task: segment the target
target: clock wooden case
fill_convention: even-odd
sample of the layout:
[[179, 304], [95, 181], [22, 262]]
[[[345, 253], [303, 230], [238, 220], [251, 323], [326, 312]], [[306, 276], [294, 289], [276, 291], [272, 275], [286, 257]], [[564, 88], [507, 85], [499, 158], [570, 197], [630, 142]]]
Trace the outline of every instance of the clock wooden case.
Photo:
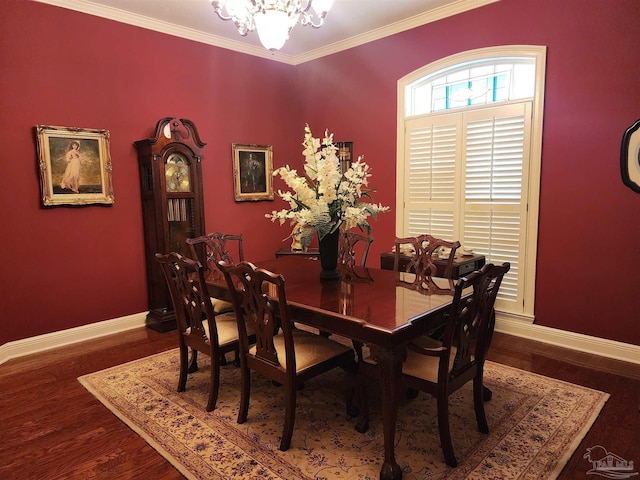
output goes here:
[[160, 266], [154, 257], [156, 253], [178, 252], [186, 256], [190, 254], [185, 242], [187, 238], [205, 235], [203, 194], [201, 168], [202, 150], [206, 144], [202, 142], [195, 126], [190, 120], [167, 117], [158, 121], [153, 138], [145, 139], [134, 142], [138, 155], [141, 191], [149, 310], [146, 321], [148, 327], [161, 332], [165, 332], [176, 328], [175, 317], [169, 291]]

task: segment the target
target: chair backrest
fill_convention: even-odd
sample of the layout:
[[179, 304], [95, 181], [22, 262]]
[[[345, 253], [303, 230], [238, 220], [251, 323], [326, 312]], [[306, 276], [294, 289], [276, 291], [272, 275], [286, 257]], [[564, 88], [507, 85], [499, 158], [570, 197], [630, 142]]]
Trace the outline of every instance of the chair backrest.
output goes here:
[[[219, 267], [222, 272], [233, 295], [233, 299], [238, 325], [241, 354], [246, 355], [249, 350], [247, 330], [250, 325], [256, 335], [256, 352], [252, 359], [252, 368], [260, 370], [262, 363], [262, 368], [284, 367], [285, 363], [287, 372], [295, 374], [296, 368], [292, 326], [286, 301], [285, 286], [285, 280], [283, 276], [257, 267], [249, 262], [244, 261], [234, 265], [223, 262], [219, 262]], [[284, 339], [286, 354], [286, 359], [279, 359], [274, 344], [274, 337], [281, 328]]]
[[[155, 258], [161, 265], [171, 296], [175, 311], [178, 331], [183, 342], [183, 335], [188, 334], [191, 339], [201, 339], [204, 345], [209, 343], [208, 337], [213, 345], [218, 345], [217, 329], [214, 320], [215, 316], [209, 295], [207, 291], [204, 275], [204, 267], [198, 262], [174, 252], [164, 255], [156, 253]], [[203, 323], [203, 319], [208, 319], [209, 336]]]
[[[448, 314], [449, 318], [443, 339], [443, 346], [447, 348], [450, 353], [455, 346], [455, 358], [451, 375], [455, 377], [476, 364], [482, 364], [485, 358], [491, 335], [494, 306], [497, 294], [504, 276], [511, 269], [508, 262], [501, 265], [487, 264], [480, 269], [459, 280], [455, 287], [453, 303]], [[441, 369], [449, 364], [449, 358], [441, 358]], [[472, 292], [467, 296], [465, 291], [472, 287]]]
[[[370, 247], [374, 239], [370, 236], [365, 236], [352, 231], [346, 231], [341, 236], [339, 246], [339, 263], [351, 267], [360, 266], [365, 267]], [[356, 250], [361, 250], [360, 261], [358, 263]]]
[[428, 279], [437, 275], [437, 268], [433, 260], [434, 253], [442, 247], [450, 249], [444, 274], [445, 279], [451, 277], [456, 251], [460, 246], [459, 241], [451, 242], [436, 238], [428, 234], [413, 237], [395, 238], [394, 270], [398, 272], [400, 263], [400, 256], [404, 254], [404, 246], [408, 245], [412, 248], [413, 252], [409, 253], [410, 259], [405, 268], [406, 272], [410, 272], [415, 274], [415, 284], [420, 285], [429, 283]]
[[194, 238], [188, 238], [185, 242], [190, 246], [192, 258], [197, 259], [206, 269], [208, 275], [215, 275], [218, 271], [218, 262], [221, 261], [232, 264], [244, 260], [243, 243], [243, 235], [229, 234], [214, 232], [206, 235]]

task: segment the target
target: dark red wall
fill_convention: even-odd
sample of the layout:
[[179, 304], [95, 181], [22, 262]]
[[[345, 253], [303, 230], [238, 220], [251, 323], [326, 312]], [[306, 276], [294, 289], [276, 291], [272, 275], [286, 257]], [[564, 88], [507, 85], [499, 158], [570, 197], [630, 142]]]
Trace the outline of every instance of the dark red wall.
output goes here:
[[[395, 200], [396, 107], [398, 79], [431, 62], [453, 54], [482, 47], [513, 44], [547, 46], [546, 86], [535, 312], [537, 324], [640, 345], [640, 297], [636, 281], [640, 257], [640, 196], [622, 183], [619, 164], [622, 133], [640, 117], [640, 31], [636, 22], [640, 16], [640, 3], [636, 0], [539, 0], [535, 2], [504, 0], [493, 4], [296, 67], [296, 83], [306, 85], [309, 92], [302, 115], [310, 122], [349, 132], [356, 155], [364, 153], [373, 170], [373, 186], [378, 189], [375, 199], [392, 206]], [[376, 225], [373, 256], [393, 245], [394, 213], [380, 218]]]
[[[168, 116], [187, 118], [195, 122], [205, 146], [203, 164], [207, 231], [221, 230], [246, 234], [246, 248], [250, 258], [270, 258], [288, 232], [264, 219], [264, 213], [272, 209], [273, 202], [235, 203], [233, 193], [231, 143], [272, 144], [276, 163], [299, 158], [304, 124], [297, 124], [297, 104], [292, 99], [294, 67], [35, 2], [4, 1], [0, 25], [0, 104], [4, 175], [0, 176], [0, 213], [2, 222], [1, 301], [1, 343], [145, 311], [147, 306], [139, 176], [134, 140], [151, 137], [158, 119]], [[112, 207], [41, 208], [33, 127], [40, 124], [109, 129], [115, 202]]]
[[[640, 261], [640, 196], [621, 184], [619, 169], [620, 136], [640, 115], [640, 90], [637, 85], [640, 61], [637, 0], [539, 0], [535, 2], [507, 0], [295, 67], [217, 48], [47, 5], [19, 0], [6, 0], [0, 20], [0, 115], [4, 175], [0, 176], [0, 220], [2, 225], [0, 275], [0, 344], [147, 310], [137, 156], [131, 142], [151, 136], [156, 120], [169, 115], [192, 119], [207, 145], [203, 161], [207, 229], [244, 233], [248, 258], [270, 258], [289, 231], [264, 219], [264, 213], [283, 206], [282, 202], [237, 203], [233, 201], [231, 143], [273, 144], [275, 166], [298, 163], [304, 123], [308, 121], [318, 135], [327, 127], [336, 133], [336, 140], [354, 140], [355, 155], [362, 154], [373, 169], [372, 186], [378, 190], [374, 200], [395, 207], [396, 104], [397, 79], [437, 59], [466, 50], [502, 44], [531, 44], [548, 46], [538, 259], [535, 314], [537, 324], [639, 345], [640, 298], [633, 278]], [[109, 129], [116, 203], [110, 207], [41, 209], [33, 129], [37, 124]], [[395, 211], [374, 222], [373, 263], [381, 251], [390, 248], [394, 234]]]

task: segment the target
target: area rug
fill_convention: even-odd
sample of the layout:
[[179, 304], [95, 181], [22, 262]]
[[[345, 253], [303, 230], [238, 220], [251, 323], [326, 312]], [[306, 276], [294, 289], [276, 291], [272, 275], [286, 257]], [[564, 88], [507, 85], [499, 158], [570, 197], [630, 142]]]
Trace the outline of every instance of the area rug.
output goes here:
[[[253, 374], [248, 422], [236, 424], [239, 400], [239, 370], [230, 363], [222, 368], [220, 393], [216, 410], [207, 414], [205, 410], [207, 391], [207, 358], [200, 358], [200, 370], [189, 376], [186, 392], [177, 393], [178, 351], [172, 350], [81, 377], [79, 381], [109, 409], [153, 447], [188, 479], [328, 479], [377, 479], [382, 462], [383, 443], [379, 391], [375, 384], [370, 386], [371, 421], [369, 430], [362, 435], [354, 429], [357, 420], [346, 415], [344, 395], [349, 381], [347, 374], [338, 369], [306, 383], [298, 395], [297, 412], [291, 447], [286, 453], [278, 449], [282, 427], [284, 407], [284, 390], [260, 375]], [[485, 435], [478, 432], [473, 411], [470, 385], [450, 397], [450, 421], [454, 448], [460, 465], [454, 469], [445, 465], [439, 444], [435, 400], [424, 393], [411, 400], [403, 399], [400, 406], [396, 434], [396, 459], [402, 468], [404, 479], [555, 479], [595, 420], [608, 398], [608, 394], [487, 361], [485, 383], [493, 392], [493, 398], [485, 404], [490, 433]]]

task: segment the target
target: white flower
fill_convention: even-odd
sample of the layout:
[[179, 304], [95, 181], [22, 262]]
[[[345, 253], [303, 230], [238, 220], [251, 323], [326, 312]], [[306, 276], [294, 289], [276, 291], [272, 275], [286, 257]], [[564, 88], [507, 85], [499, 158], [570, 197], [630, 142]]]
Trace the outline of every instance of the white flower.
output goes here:
[[279, 175], [293, 192], [278, 191], [278, 195], [289, 204], [289, 209], [275, 210], [264, 216], [274, 221], [278, 220], [281, 225], [288, 220], [299, 231], [312, 228], [316, 230], [320, 239], [338, 229], [347, 230], [357, 226], [370, 230], [370, 226], [367, 220], [370, 215], [376, 218], [378, 213], [388, 211], [390, 207], [360, 201], [363, 196], [370, 198], [370, 191], [366, 189], [370, 175], [369, 168], [361, 156], [343, 174], [337, 154], [338, 149], [333, 142], [333, 135], [326, 130], [323, 139], [314, 138], [310, 128], [306, 124], [302, 154], [305, 158], [304, 172], [306, 177], [301, 177], [287, 165], [274, 171], [273, 175]]

